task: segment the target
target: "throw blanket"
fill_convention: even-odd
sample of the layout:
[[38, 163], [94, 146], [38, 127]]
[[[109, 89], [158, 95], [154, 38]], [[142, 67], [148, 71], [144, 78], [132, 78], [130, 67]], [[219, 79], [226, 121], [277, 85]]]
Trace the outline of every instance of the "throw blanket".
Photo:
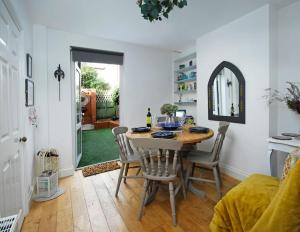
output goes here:
[[216, 232], [259, 232], [266, 231], [287, 232], [300, 231], [300, 161], [298, 161], [295, 167], [290, 172], [288, 176], [282, 184], [280, 184], [278, 179], [273, 177], [263, 175], [255, 174], [249, 177], [237, 186], [228, 192], [221, 201], [219, 201], [215, 208], [215, 213], [210, 226], [211, 231]]

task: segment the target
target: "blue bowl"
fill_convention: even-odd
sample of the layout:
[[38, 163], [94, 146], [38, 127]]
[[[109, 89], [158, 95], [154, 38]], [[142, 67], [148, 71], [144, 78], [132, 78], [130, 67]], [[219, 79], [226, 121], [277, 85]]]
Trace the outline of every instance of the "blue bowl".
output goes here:
[[164, 122], [159, 124], [160, 126], [161, 127], [165, 130], [175, 130], [179, 128], [180, 126], [181, 128], [181, 123], [179, 122]]

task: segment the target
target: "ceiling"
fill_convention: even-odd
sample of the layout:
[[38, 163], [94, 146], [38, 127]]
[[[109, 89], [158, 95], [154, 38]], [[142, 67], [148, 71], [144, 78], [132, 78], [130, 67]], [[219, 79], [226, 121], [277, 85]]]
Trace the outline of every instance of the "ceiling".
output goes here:
[[188, 6], [182, 9], [176, 9], [169, 15], [169, 19], [159, 22], [148, 22], [141, 17], [140, 10], [136, 4], [136, 0], [27, 0], [28, 6], [28, 10], [32, 18], [33, 23], [46, 25], [52, 28], [93, 36], [139, 44], [173, 50], [180, 51], [194, 46], [196, 39], [200, 36], [232, 21], [268, 3], [273, 3], [281, 7], [297, 0], [188, 0]]

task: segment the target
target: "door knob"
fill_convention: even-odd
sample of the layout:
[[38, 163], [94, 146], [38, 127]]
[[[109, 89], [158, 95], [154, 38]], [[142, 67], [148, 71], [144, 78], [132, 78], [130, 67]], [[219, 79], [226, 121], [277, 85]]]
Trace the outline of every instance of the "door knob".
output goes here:
[[21, 137], [20, 139], [19, 137], [19, 142], [24, 142], [24, 144], [27, 140], [27, 138], [25, 137]]

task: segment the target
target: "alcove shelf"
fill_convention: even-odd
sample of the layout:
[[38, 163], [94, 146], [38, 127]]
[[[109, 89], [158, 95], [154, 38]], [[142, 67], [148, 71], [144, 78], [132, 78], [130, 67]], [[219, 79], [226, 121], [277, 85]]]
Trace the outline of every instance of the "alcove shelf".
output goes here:
[[174, 104], [184, 106], [183, 109], [187, 109], [187, 114], [191, 113], [191, 114], [195, 114], [195, 107], [197, 104], [197, 71], [196, 56], [196, 52], [187, 53], [182, 55], [178, 55], [179, 58], [174, 60], [173, 66], [174, 72], [174, 89], [173, 94], [174, 92], [173, 98]]

